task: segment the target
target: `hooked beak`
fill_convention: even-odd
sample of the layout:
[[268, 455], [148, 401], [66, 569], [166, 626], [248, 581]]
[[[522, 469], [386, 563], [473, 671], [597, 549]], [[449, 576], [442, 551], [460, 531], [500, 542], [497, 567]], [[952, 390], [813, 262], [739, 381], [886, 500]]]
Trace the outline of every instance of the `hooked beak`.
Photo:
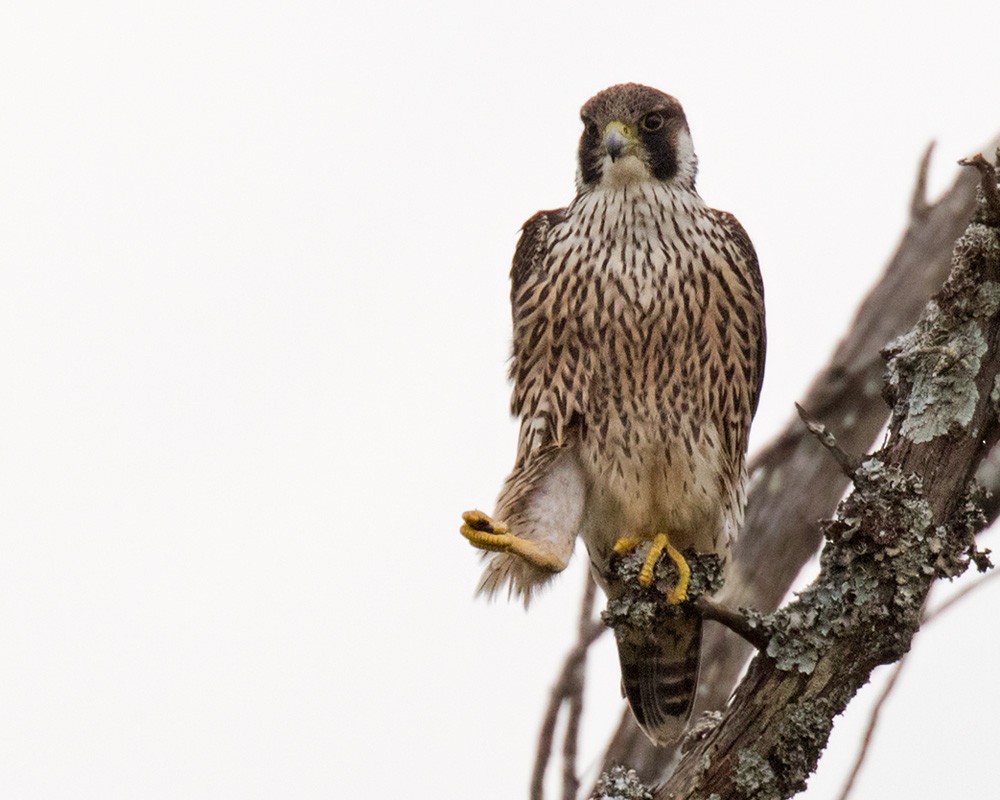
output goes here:
[[606, 126], [604, 133], [604, 145], [613, 162], [630, 152], [636, 143], [636, 139], [630, 127], [619, 121], [613, 121]]

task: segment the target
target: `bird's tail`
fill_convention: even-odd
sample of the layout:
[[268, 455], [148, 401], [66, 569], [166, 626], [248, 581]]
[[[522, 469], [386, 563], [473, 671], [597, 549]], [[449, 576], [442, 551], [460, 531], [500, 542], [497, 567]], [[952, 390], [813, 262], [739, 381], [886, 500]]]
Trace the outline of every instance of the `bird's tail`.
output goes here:
[[696, 611], [666, 618], [653, 632], [622, 628], [615, 631], [622, 673], [622, 687], [637, 723], [654, 744], [663, 745], [675, 742], [682, 734], [692, 711], [700, 664], [702, 619]]

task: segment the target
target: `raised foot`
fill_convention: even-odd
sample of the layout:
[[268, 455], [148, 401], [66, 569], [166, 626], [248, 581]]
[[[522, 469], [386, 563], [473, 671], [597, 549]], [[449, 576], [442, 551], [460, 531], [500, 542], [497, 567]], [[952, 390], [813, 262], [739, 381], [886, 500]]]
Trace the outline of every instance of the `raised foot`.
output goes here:
[[505, 523], [495, 521], [489, 516], [479, 510], [465, 511], [462, 516], [464, 523], [460, 529], [461, 534], [474, 546], [480, 549], [495, 552], [507, 552], [511, 547], [511, 542], [514, 538], [509, 532]]
[[[677, 583], [667, 594], [666, 598], [669, 604], [676, 605], [687, 599], [687, 591], [690, 578], [690, 567], [681, 553], [671, 545], [667, 534], [662, 533], [656, 535], [652, 540], [646, 558], [640, 571], [639, 580], [641, 585], [648, 586], [652, 583], [654, 568], [664, 551], [677, 567], [679, 576]], [[641, 537], [621, 537], [615, 543], [613, 547], [614, 552], [619, 553], [633, 549], [648, 540]]]
[[511, 552], [534, 566], [550, 572], [558, 572], [566, 568], [566, 562], [548, 549], [533, 541], [510, 534], [507, 524], [495, 520], [481, 511], [473, 510], [462, 513], [464, 523], [460, 529], [461, 534], [476, 548], [493, 552]]

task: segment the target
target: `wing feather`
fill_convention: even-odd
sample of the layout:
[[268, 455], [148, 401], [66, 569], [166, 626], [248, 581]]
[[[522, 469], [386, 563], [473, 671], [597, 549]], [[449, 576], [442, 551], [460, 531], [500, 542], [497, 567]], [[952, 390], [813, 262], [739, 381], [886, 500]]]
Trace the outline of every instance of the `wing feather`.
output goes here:
[[[552, 229], [564, 219], [565, 210], [541, 211], [525, 223], [515, 252], [511, 272], [511, 300], [514, 332], [510, 376], [514, 384], [510, 410], [521, 420], [516, 462], [498, 497], [495, 516], [507, 523], [513, 535], [539, 543], [561, 560], [568, 561], [575, 542], [585, 492], [582, 476], [571, 446], [575, 442], [582, 401], [581, 346], [570, 339], [578, 335], [566, 293], [571, 277], [550, 264]], [[527, 604], [535, 590], [551, 575], [511, 553], [501, 553], [490, 557], [479, 588], [488, 595], [495, 595], [505, 584]]]
[[521, 418], [517, 463], [523, 465], [533, 453], [551, 447], [564, 447], [573, 437], [575, 427], [581, 422], [585, 392], [584, 363], [585, 351], [577, 340], [577, 327], [569, 300], [572, 278], [560, 269], [553, 269], [549, 258], [552, 247], [552, 231], [565, 217], [565, 209], [538, 212], [524, 224], [511, 269], [511, 300], [514, 335], [510, 373], [514, 386], [511, 403], [511, 413]]
[[749, 379], [751, 416], [756, 413], [763, 381], [766, 349], [766, 336], [763, 282], [755, 249], [745, 229], [735, 216], [728, 212], [711, 209], [712, 213], [725, 230], [736, 247], [737, 252], [743, 262], [738, 273], [748, 280], [749, 302], [744, 307], [750, 310], [748, 321], [753, 337], [753, 352], [748, 360], [750, 371]]

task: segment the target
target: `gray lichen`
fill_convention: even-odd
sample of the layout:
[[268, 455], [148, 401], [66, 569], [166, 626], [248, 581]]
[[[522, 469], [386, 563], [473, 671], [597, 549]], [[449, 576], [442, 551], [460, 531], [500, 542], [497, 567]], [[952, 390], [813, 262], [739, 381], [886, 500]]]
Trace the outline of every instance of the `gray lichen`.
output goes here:
[[990, 493], [977, 481], [973, 479], [967, 487], [960, 507], [949, 522], [950, 534], [960, 547], [952, 549], [960, 552], [952, 558], [955, 562], [951, 567], [955, 576], [965, 570], [968, 561], [974, 563], [978, 571], [982, 573], [993, 567], [989, 549], [979, 550], [976, 544], [976, 536], [987, 527], [988, 521], [983, 510]]
[[965, 258], [971, 260], [981, 259], [995, 263], [1000, 262], [1000, 236], [997, 229], [984, 224], [974, 222], [968, 226], [962, 237], [957, 241], [954, 253], [956, 258]]
[[982, 569], [988, 565], [987, 554], [975, 550], [975, 534], [983, 528], [980, 491], [973, 484], [958, 512], [944, 525], [935, 525], [920, 479], [871, 458], [856, 472], [856, 490], [843, 504], [838, 518], [825, 526], [830, 543], [821, 556], [822, 576], [800, 595], [800, 599], [763, 621], [773, 631], [767, 650], [779, 669], [810, 674], [837, 639], [847, 634], [861, 639], [874, 664], [892, 662], [904, 654], [919, 623], [927, 582], [933, 578], [959, 576], [973, 560]]
[[831, 731], [835, 714], [841, 710], [828, 700], [820, 698], [812, 701], [804, 700], [795, 703], [779, 728], [778, 740], [773, 759], [780, 764], [779, 773], [785, 796], [791, 791], [797, 792], [806, 788], [806, 782], [815, 765], [816, 758], [824, 750]]
[[912, 385], [909, 397], [909, 412], [902, 424], [900, 432], [916, 443], [927, 442], [956, 428], [966, 429], [972, 420], [978, 399], [978, 391], [975, 381], [988, 346], [978, 322], [970, 321], [951, 332], [947, 345], [936, 351], [915, 349], [907, 352], [905, 357], [912, 359]]
[[[890, 386], [898, 388], [901, 380], [906, 380], [909, 387], [907, 412], [900, 429], [901, 434], [916, 442], [926, 442], [957, 429], [967, 429], [979, 398], [975, 381], [988, 348], [979, 315], [953, 328], [942, 321], [939, 306], [931, 301], [919, 326], [890, 344], [888, 350], [894, 354], [889, 363], [888, 381]], [[998, 299], [997, 284], [991, 283], [980, 288], [985, 307], [994, 306]]]
[[871, 457], [856, 471], [856, 491], [844, 502], [839, 517], [825, 527], [833, 546], [825, 547], [821, 557], [822, 577], [801, 594], [800, 602], [792, 603], [772, 617], [773, 634], [767, 650], [779, 669], [810, 674], [836, 638], [848, 632], [869, 640], [870, 651], [879, 653], [879, 663], [899, 657], [907, 649], [911, 633], [919, 623], [921, 595], [906, 578], [925, 578], [936, 569], [925, 559], [928, 545], [921, 543], [944, 533], [933, 527], [931, 509], [923, 496], [920, 480]]
[[813, 701], [801, 700], [793, 704], [779, 728], [776, 744], [766, 760], [757, 750], [743, 749], [738, 752], [738, 764], [734, 779], [735, 796], [744, 800], [770, 800], [787, 797], [806, 788], [806, 780], [814, 768], [816, 759], [828, 740], [834, 715], [840, 710], [827, 700], [818, 699]]
[[591, 800], [652, 800], [653, 795], [651, 790], [640, 781], [636, 772], [621, 766], [615, 766], [601, 774], [596, 784], [594, 792], [591, 796]]
[[750, 749], [743, 749], [738, 752], [738, 765], [734, 780], [734, 786], [737, 793], [736, 797], [742, 800], [782, 800], [775, 773], [770, 764], [757, 751]]
[[952, 272], [940, 298], [930, 302], [916, 327], [888, 345], [887, 385], [891, 395], [906, 398], [904, 407], [895, 410], [903, 418], [900, 433], [916, 443], [928, 442], [939, 436], [966, 430], [971, 422], [979, 396], [976, 380], [988, 349], [985, 326], [1000, 307], [1000, 282], [983, 278], [984, 274], [1000, 278], [995, 267], [1000, 261], [1000, 241], [994, 229], [972, 223], [956, 244]]

